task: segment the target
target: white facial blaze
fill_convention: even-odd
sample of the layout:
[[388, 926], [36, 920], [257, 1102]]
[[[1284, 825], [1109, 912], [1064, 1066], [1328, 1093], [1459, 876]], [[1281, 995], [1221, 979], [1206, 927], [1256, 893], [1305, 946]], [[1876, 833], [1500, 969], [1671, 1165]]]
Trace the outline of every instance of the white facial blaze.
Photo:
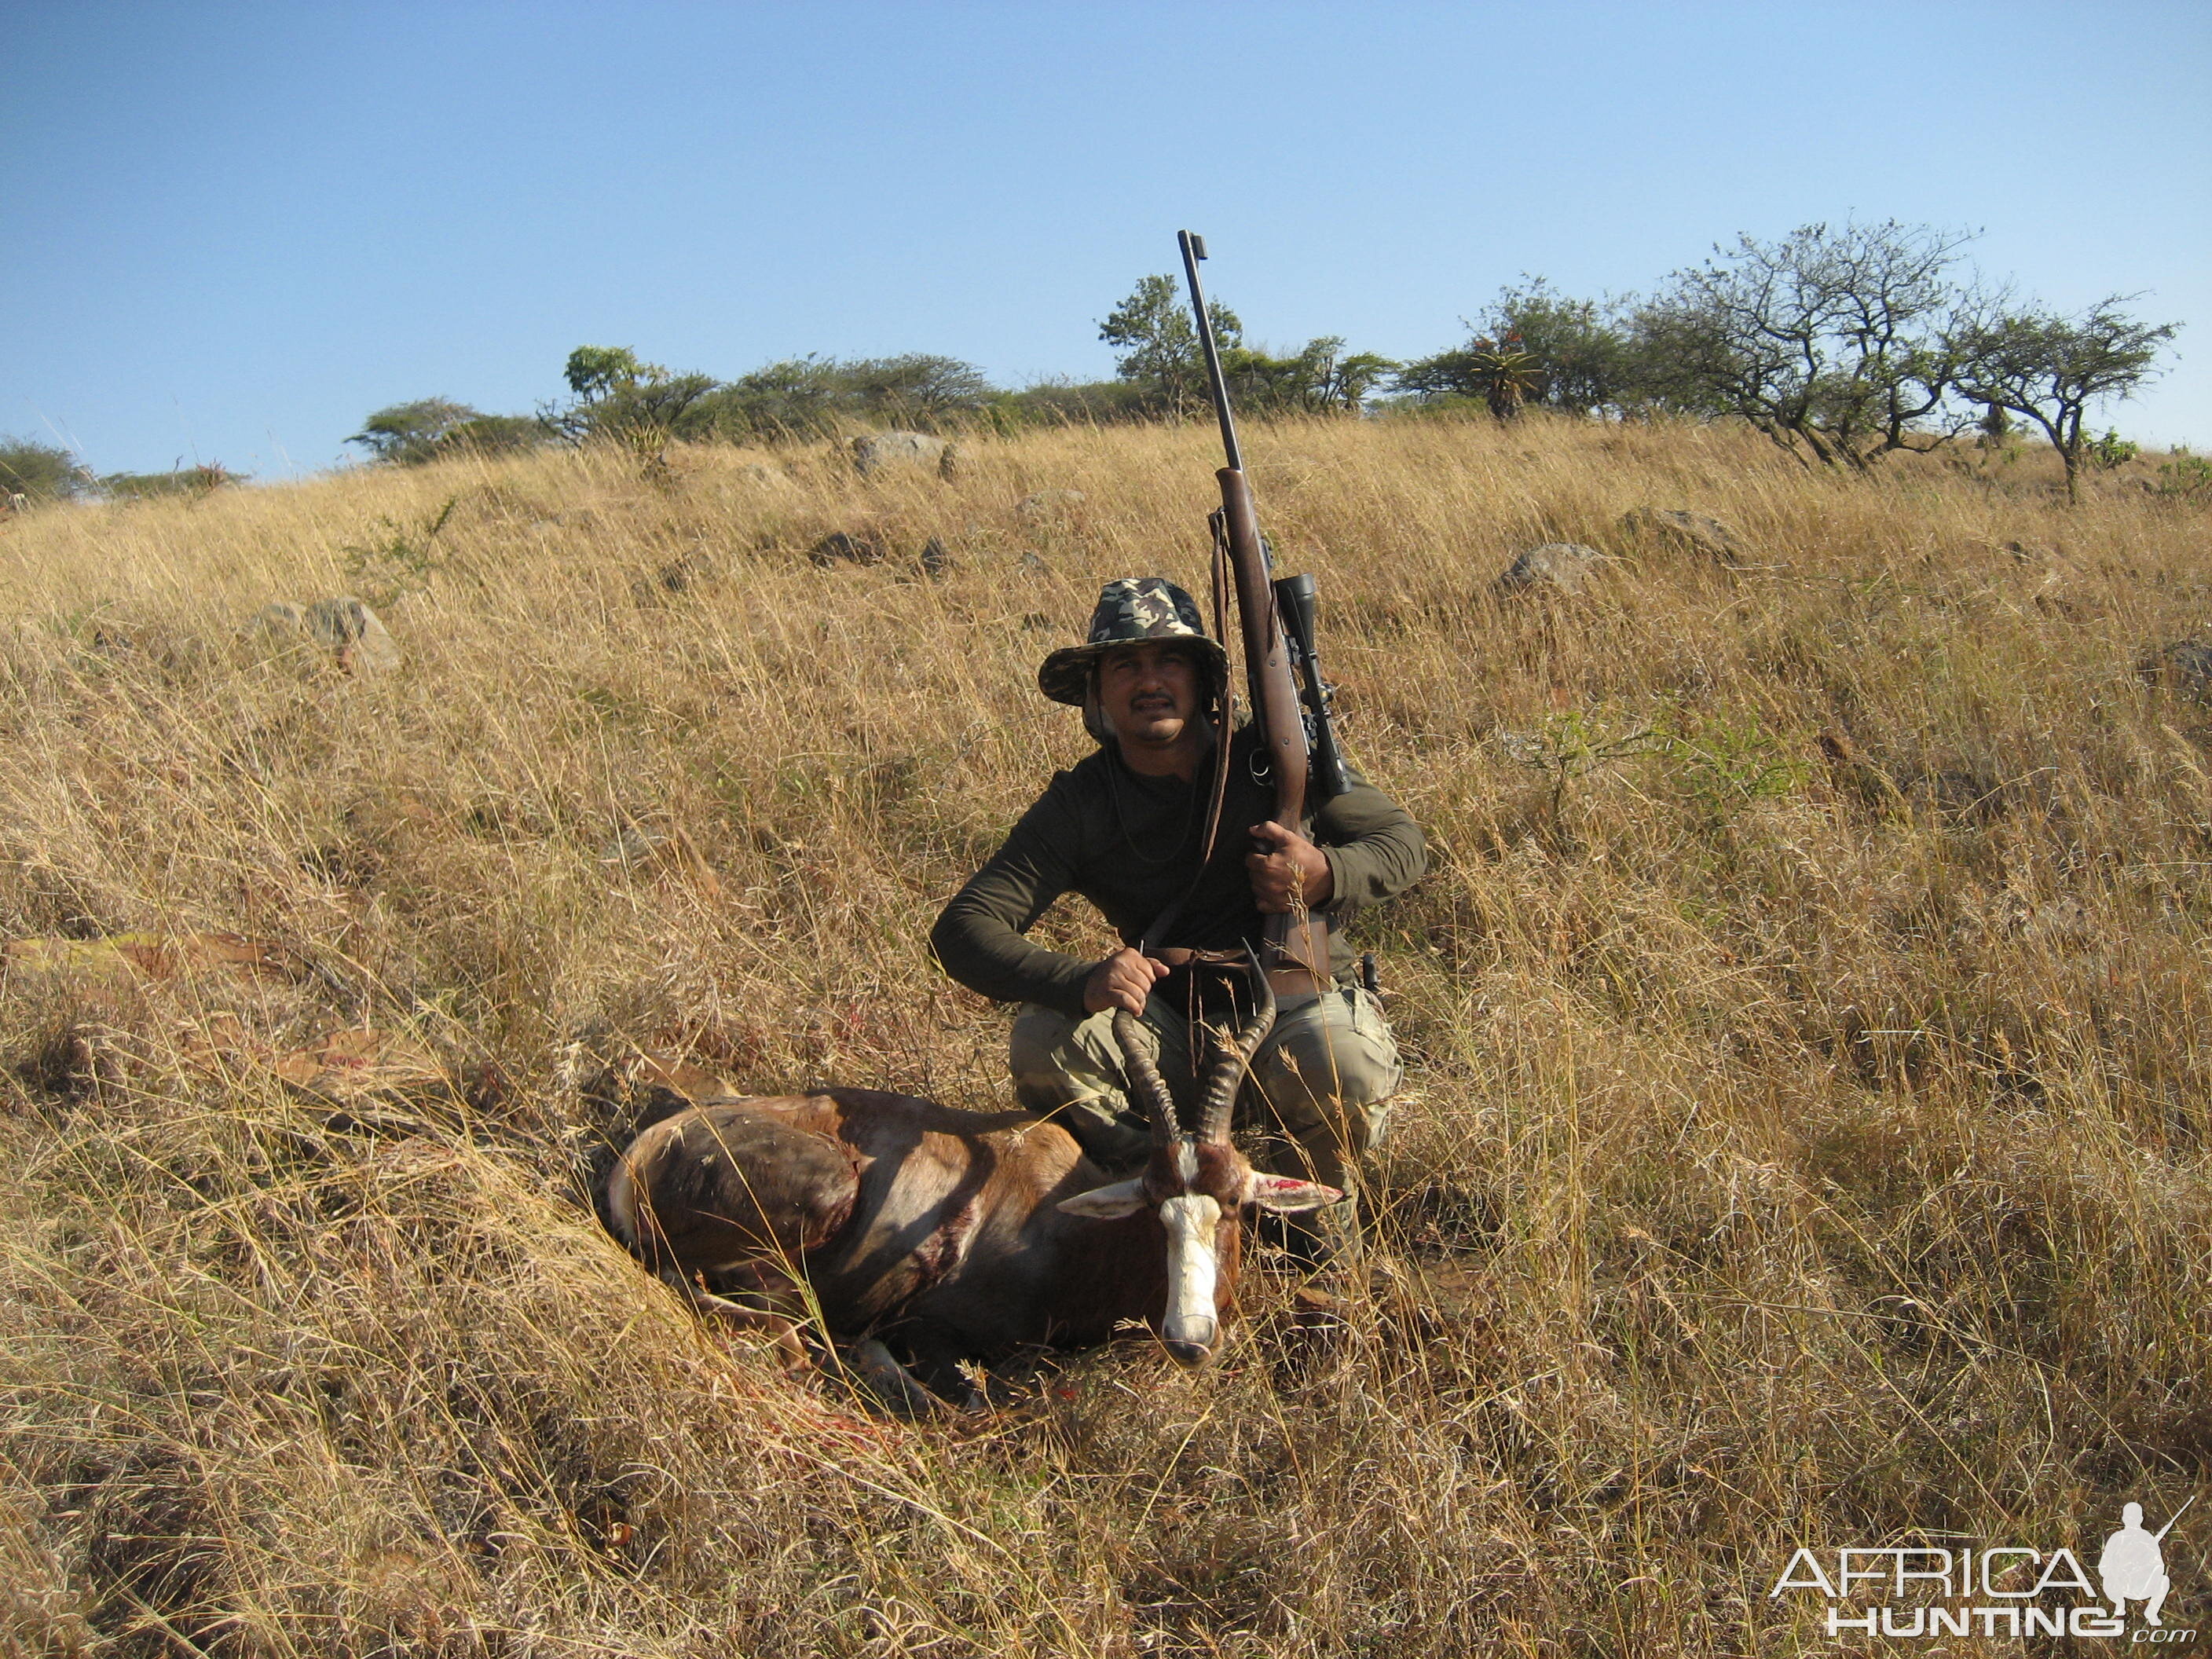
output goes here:
[[1217, 1278], [1215, 1235], [1222, 1212], [1214, 1200], [1202, 1194], [1186, 1194], [1168, 1198], [1160, 1203], [1159, 1214], [1167, 1234], [1168, 1301], [1163, 1334], [1169, 1340], [1194, 1342], [1210, 1347], [1217, 1334], [1214, 1297]]

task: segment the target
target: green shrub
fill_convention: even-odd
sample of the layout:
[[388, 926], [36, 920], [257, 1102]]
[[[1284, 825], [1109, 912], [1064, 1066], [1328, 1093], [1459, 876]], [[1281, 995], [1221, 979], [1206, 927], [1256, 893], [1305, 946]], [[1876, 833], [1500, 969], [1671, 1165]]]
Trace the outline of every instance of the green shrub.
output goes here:
[[100, 493], [112, 500], [137, 501], [177, 497], [200, 498], [220, 488], [242, 481], [246, 475], [234, 473], [217, 461], [188, 467], [179, 466], [168, 472], [155, 474], [114, 473], [102, 476], [97, 482]]
[[2212, 460], [2178, 448], [2171, 459], [2158, 466], [2159, 482], [2154, 488], [2159, 495], [2196, 502], [2212, 501]]
[[934, 429], [966, 423], [1000, 395], [975, 365], [935, 354], [912, 353], [887, 357], [844, 360], [811, 356], [769, 363], [709, 392], [698, 405], [697, 418], [711, 435], [731, 439], [822, 436], [860, 423]]
[[544, 421], [532, 416], [486, 415], [468, 405], [440, 396], [381, 409], [368, 417], [362, 430], [344, 441], [367, 448], [376, 461], [404, 465], [420, 465], [463, 453], [508, 453], [532, 448], [549, 441], [552, 434]]
[[439, 456], [458, 453], [495, 454], [514, 453], [538, 447], [551, 437], [544, 422], [533, 416], [480, 415], [459, 422], [443, 435], [435, 447]]
[[996, 393], [982, 410], [982, 418], [994, 429], [1009, 432], [1035, 427], [1111, 424], [1152, 418], [1158, 412], [1146, 388], [1129, 380], [1091, 381], [1045, 380], [1018, 390]]
[[32, 439], [0, 436], [0, 493], [21, 495], [33, 502], [68, 499], [85, 494], [93, 483], [90, 473], [67, 450]]
[[2114, 469], [2136, 458], [2139, 453], [2139, 446], [2133, 442], [2121, 439], [2115, 428], [2110, 428], [2100, 437], [2084, 440], [2083, 456], [2087, 464], [2099, 470]]

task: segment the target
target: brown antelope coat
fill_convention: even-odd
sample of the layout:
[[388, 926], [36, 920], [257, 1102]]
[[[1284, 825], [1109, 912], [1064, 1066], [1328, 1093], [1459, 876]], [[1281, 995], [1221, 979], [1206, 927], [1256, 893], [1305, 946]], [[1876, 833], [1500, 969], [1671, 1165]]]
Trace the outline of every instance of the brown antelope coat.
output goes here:
[[1160, 1332], [1176, 1357], [1194, 1364], [1214, 1350], [1241, 1266], [1237, 1211], [1247, 1203], [1291, 1211], [1334, 1200], [1334, 1189], [1255, 1172], [1228, 1140], [1228, 1104], [1273, 1015], [1265, 994], [1253, 1018], [1215, 1061], [1197, 1133], [1183, 1133], [1133, 1021], [1122, 1017], [1134, 1084], [1153, 1107], [1152, 1156], [1141, 1176], [1110, 1184], [1064, 1129], [1024, 1112], [976, 1115], [905, 1096], [857, 1090], [709, 1102], [647, 1128], [625, 1152], [608, 1187], [609, 1215], [617, 1231], [663, 1278], [688, 1287], [702, 1279], [788, 1312], [811, 1297], [834, 1337], [880, 1336], [909, 1358], [939, 1393], [966, 1394], [957, 1362], [1035, 1343], [1080, 1346], [1105, 1340], [1121, 1322], [1141, 1321]]

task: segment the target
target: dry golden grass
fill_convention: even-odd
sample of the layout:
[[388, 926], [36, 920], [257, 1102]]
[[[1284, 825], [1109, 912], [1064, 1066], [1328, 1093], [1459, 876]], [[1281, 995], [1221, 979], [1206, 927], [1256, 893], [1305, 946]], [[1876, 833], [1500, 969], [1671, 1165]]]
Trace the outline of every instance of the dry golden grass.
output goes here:
[[[835, 454], [686, 453], [664, 483], [615, 454], [568, 453], [28, 516], [0, 528], [10, 631], [0, 635], [0, 933], [13, 939], [229, 932], [284, 946], [284, 972], [127, 976], [14, 962], [0, 992], [0, 1645], [30, 1654], [1784, 1654], [1821, 1647], [1815, 1601], [1765, 1595], [1792, 1547], [1950, 1539], [2095, 1545], [2127, 1497], [2170, 1510], [2212, 1460], [2207, 1272], [2212, 715], [2135, 672], [2141, 654], [2204, 626], [2206, 516], [2108, 477], [2069, 513], [2038, 465], [1905, 459], [1870, 482], [1813, 477], [1741, 433], [1523, 423], [1321, 423], [1250, 434], [1263, 514], [1288, 566], [1316, 570], [1354, 756], [1431, 831], [1430, 879], [1367, 924], [1415, 1070], [1379, 1178], [1400, 1283], [1332, 1335], [1295, 1327], [1264, 1273], [1224, 1364], [1186, 1376], [1140, 1345], [1078, 1358], [991, 1420], [953, 1428], [886, 1424], [695, 1322], [599, 1230], [588, 1192], [635, 1103], [589, 1081], [635, 1048], [689, 1051], [749, 1089], [834, 1079], [1000, 1105], [1005, 1014], [940, 980], [921, 950], [933, 912], [1082, 737], [1030, 678], [1109, 575], [1159, 569], [1195, 583], [1213, 457], [1206, 429], [1068, 432], [970, 442], [960, 477], [858, 482]], [[432, 1054], [453, 1089], [339, 1110], [274, 1075], [270, 1057], [368, 1024]], [[371, 678], [240, 629], [261, 604], [346, 592], [379, 601], [407, 661]], [[1620, 556], [1588, 596], [1498, 598], [1487, 584], [1522, 548], [1561, 538]], [[1620, 528], [1638, 506], [1716, 514], [1755, 550], [1739, 570]], [[815, 568], [803, 550], [827, 530], [866, 526], [896, 550], [884, 566]], [[2204, 1552], [2185, 1524], [2169, 1543], [2177, 1626], [2207, 1610]], [[711, 870], [619, 852], [680, 828]], [[1013, 503], [1049, 487], [1088, 501], [1042, 525]], [[1069, 909], [1046, 926], [1074, 949], [1103, 945], [1096, 921]], [[910, 556], [934, 534], [957, 564], [932, 583]]]

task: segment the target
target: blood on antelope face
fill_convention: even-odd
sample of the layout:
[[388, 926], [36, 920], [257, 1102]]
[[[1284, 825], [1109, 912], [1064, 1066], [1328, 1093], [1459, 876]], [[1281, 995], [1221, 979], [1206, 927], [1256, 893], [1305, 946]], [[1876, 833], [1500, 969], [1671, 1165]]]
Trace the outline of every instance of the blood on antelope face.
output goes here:
[[1152, 1057], [1143, 1028], [1127, 1012], [1117, 1012], [1113, 1024], [1135, 1092], [1143, 1097], [1153, 1126], [1152, 1152], [1142, 1175], [1064, 1200], [1058, 1206], [1066, 1212], [1104, 1219], [1119, 1218], [1147, 1206], [1156, 1209], [1165, 1234], [1167, 1297], [1160, 1334], [1171, 1354], [1185, 1364], [1198, 1364], [1212, 1356], [1221, 1335], [1216, 1306], [1224, 1248], [1233, 1243], [1238, 1212], [1246, 1206], [1282, 1212], [1304, 1211], [1336, 1201], [1343, 1195], [1334, 1188], [1255, 1170], [1229, 1139], [1233, 1098], [1250, 1060], [1273, 1021], [1274, 1000], [1255, 961], [1252, 965], [1257, 1006], [1251, 1019], [1223, 1048], [1210, 1071], [1196, 1133], [1185, 1133]]

